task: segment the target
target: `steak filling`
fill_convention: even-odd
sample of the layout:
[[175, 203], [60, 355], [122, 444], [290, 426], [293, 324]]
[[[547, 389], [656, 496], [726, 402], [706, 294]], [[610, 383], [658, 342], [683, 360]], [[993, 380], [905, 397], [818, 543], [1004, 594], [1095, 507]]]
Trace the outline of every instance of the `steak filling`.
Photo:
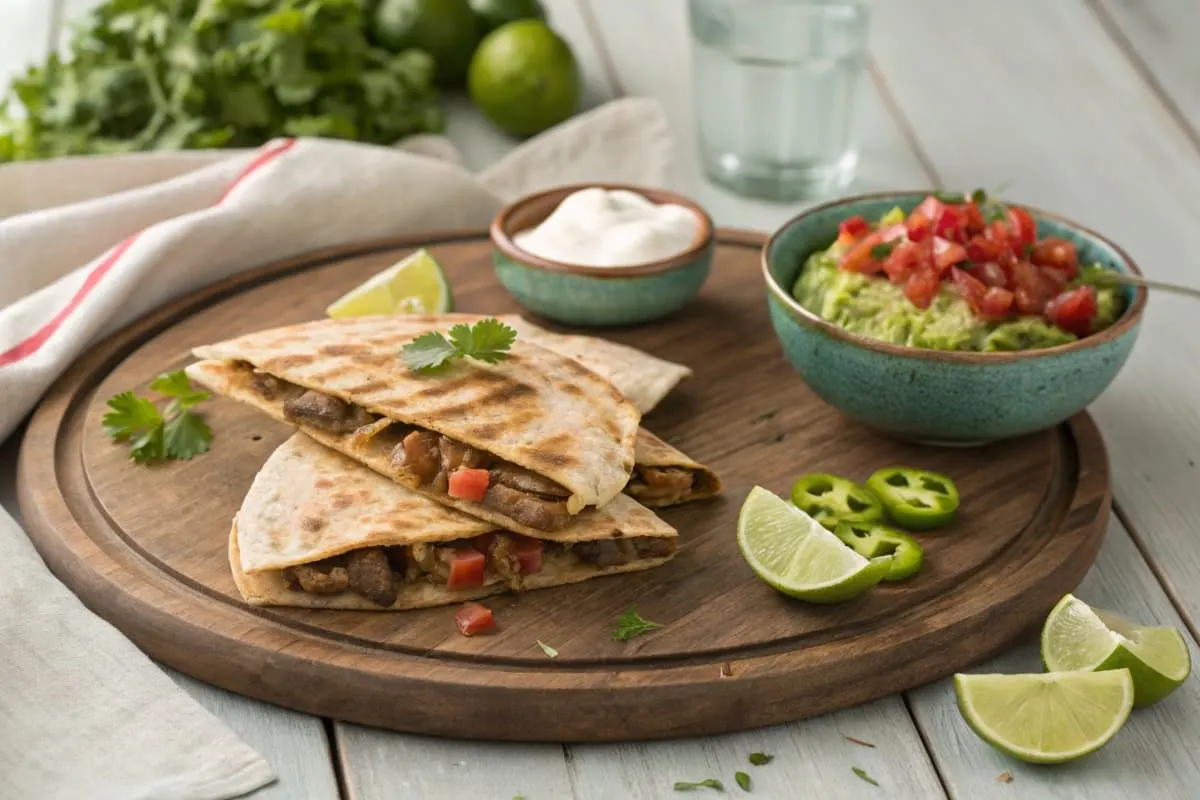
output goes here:
[[553, 573], [571, 565], [586, 564], [600, 568], [625, 565], [637, 559], [669, 557], [676, 549], [675, 538], [641, 537], [573, 543], [546, 542], [502, 531], [444, 543], [362, 548], [316, 562], [284, 568], [283, 576], [291, 589], [321, 595], [335, 595], [351, 591], [382, 607], [390, 607], [396, 602], [399, 586], [426, 581], [456, 591], [505, 581], [513, 590], [522, 590], [524, 578], [532, 574]]
[[674, 505], [683, 502], [693, 491], [696, 476], [694, 471], [679, 467], [647, 467], [637, 466], [625, 491], [639, 501], [649, 504]]

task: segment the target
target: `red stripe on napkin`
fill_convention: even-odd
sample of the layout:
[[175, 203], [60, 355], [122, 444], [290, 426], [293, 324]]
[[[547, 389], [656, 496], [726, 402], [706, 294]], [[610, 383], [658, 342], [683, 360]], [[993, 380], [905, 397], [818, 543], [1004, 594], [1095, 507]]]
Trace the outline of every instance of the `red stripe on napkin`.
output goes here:
[[[19, 361], [37, 352], [92, 291], [139, 237], [144, 230], [127, 238], [111, 249], [105, 258], [89, 273], [76, 293], [60, 311], [36, 332], [10, 349], [0, 353], [0, 367]], [[233, 190], [251, 175], [297, 144], [295, 139], [285, 139], [267, 146], [252, 160], [229, 186], [215, 205], [219, 205], [227, 199]]]

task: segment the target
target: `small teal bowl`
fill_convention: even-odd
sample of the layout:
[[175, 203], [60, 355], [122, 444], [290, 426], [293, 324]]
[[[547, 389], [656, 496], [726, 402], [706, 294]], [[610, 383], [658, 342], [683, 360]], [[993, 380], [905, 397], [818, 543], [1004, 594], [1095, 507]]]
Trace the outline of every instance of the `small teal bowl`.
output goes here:
[[[849, 417], [869, 427], [903, 439], [929, 444], [966, 446], [1021, 436], [1060, 424], [1088, 406], [1114, 379], [1134, 347], [1146, 301], [1146, 289], [1125, 287], [1126, 310], [1110, 328], [1075, 342], [1046, 349], [997, 353], [932, 351], [884, 343], [851, 333], [816, 316], [792, 297], [791, 290], [808, 255], [829, 246], [837, 236], [839, 222], [855, 214], [875, 220], [896, 205], [908, 213], [931, 192], [891, 192], [850, 197], [816, 207], [787, 222], [765, 244], [762, 262], [770, 319], [785, 353], [797, 372], [817, 395]], [[1112, 241], [1059, 216], [1023, 206], [1037, 220], [1039, 236], [1051, 235], [1075, 242], [1082, 263], [1097, 262], [1133, 275], [1141, 274], [1130, 257]]]
[[[607, 184], [581, 184], [564, 186], [521, 198], [501, 210], [490, 227], [495, 269], [500, 283], [524, 307], [541, 316], [570, 325], [592, 327], [631, 325], [652, 321], [676, 312], [694, 299], [710, 274], [715, 244], [714, 227], [710, 216], [694, 201], [672, 192], [629, 185]], [[673, 203], [689, 208], [701, 220], [697, 236], [685, 251], [662, 260], [621, 267], [595, 267], [547, 260], [523, 251], [514, 244], [513, 235], [541, 224], [567, 196], [581, 189], [597, 186], [610, 190], [623, 189], [635, 192], [658, 204]]]

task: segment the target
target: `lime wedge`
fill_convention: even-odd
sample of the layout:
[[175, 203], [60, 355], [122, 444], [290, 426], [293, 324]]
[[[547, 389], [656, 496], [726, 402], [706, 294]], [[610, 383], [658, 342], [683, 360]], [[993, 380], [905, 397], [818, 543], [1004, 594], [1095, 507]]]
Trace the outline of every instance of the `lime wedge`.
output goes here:
[[1191, 658], [1184, 637], [1175, 628], [1141, 626], [1110, 612], [1094, 609], [1068, 593], [1053, 609], [1045, 622], [1041, 636], [1041, 656], [1047, 671], [1101, 671], [1125, 668], [1130, 671], [1135, 689], [1135, 706], [1148, 706], [1164, 698], [1181, 685], [1191, 672]]
[[444, 313], [454, 310], [451, 290], [441, 267], [423, 247], [411, 255], [372, 277], [331, 304], [326, 310], [328, 316], [334, 318], [403, 313]]
[[811, 603], [836, 603], [857, 597], [879, 582], [887, 572], [887, 560], [871, 561], [847, 547], [831, 532], [809, 515], [761, 487], [756, 486], [750, 492], [740, 511], [737, 535], [739, 549], [749, 565], [760, 578], [782, 593]]
[[954, 680], [959, 709], [969, 725], [980, 738], [1014, 758], [1035, 763], [1061, 763], [1079, 758], [1104, 746], [1124, 724], [1133, 706], [1134, 690], [1129, 670], [1006, 675], [992, 674], [956, 674]]

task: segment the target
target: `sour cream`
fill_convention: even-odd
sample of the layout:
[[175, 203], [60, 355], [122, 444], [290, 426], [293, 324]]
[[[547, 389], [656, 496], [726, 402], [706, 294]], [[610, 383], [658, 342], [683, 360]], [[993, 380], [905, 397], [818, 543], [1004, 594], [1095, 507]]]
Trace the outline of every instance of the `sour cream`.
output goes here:
[[538, 226], [516, 234], [513, 239], [515, 246], [529, 253], [547, 260], [586, 266], [603, 267], [630, 266], [663, 259], [686, 251], [695, 241], [700, 229], [700, 219], [691, 209], [677, 204], [656, 204], [636, 192], [592, 187], [572, 193]]

